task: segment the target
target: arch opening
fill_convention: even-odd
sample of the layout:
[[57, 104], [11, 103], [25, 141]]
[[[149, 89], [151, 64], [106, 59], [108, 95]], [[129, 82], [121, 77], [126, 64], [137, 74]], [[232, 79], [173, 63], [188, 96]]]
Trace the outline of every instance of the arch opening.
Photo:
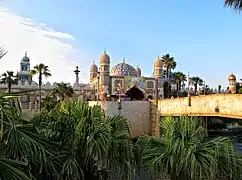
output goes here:
[[136, 86], [134, 86], [128, 90], [125, 94], [129, 97], [131, 101], [136, 100], [140, 100], [140, 101], [144, 99], [144, 93]]

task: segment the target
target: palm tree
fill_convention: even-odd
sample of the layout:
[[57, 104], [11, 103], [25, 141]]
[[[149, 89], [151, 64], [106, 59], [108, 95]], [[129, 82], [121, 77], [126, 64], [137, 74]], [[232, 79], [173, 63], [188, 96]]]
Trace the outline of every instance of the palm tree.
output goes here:
[[33, 67], [35, 68], [29, 72], [33, 75], [34, 75], [38, 74], [39, 84], [38, 82], [39, 88], [39, 108], [41, 111], [41, 92], [42, 80], [42, 76], [45, 76], [46, 78], [51, 76], [51, 74], [49, 70], [49, 67], [45, 65], [42, 63]]
[[7, 84], [8, 88], [8, 92], [9, 94], [11, 93], [11, 89], [12, 85], [17, 85], [18, 83], [18, 78], [16, 74], [15, 76], [13, 71], [8, 71], [4, 73], [3, 73], [1, 77], [0, 83], [3, 84]]
[[43, 148], [46, 144], [33, 127], [33, 124], [25, 124], [20, 115], [20, 109], [17, 105], [14, 97], [10, 97], [5, 96], [0, 98], [0, 134], [0, 179], [26, 180], [30, 180], [31, 178], [29, 166], [35, 161], [36, 167], [32, 166], [32, 168], [40, 170], [38, 166], [41, 162], [45, 166], [46, 166], [44, 162], [47, 160], [47, 154], [46, 152], [47, 148]]
[[163, 134], [159, 137], [144, 136], [139, 138], [138, 142], [139, 150], [139, 154], [141, 161], [141, 166], [147, 169], [151, 177], [155, 176], [156, 177], [165, 174], [170, 175], [170, 180], [187, 180], [208, 179], [212, 180], [219, 179], [241, 179], [242, 175], [241, 167], [242, 163], [242, 158], [235, 153], [234, 150], [232, 141], [228, 138], [224, 137], [219, 137], [212, 139], [208, 138], [207, 130], [201, 125], [201, 119], [194, 117], [167, 117], [161, 120], [161, 127]]
[[64, 100], [66, 96], [72, 96], [74, 93], [74, 91], [72, 87], [67, 83], [61, 82], [62, 83], [57, 83], [57, 86], [54, 88], [53, 93], [60, 96], [62, 101], [63, 100]]
[[176, 82], [177, 92], [177, 96], [179, 96], [179, 92], [181, 89], [181, 84], [186, 81], [186, 75], [182, 72], [174, 72], [172, 75], [172, 76]]
[[203, 80], [199, 77], [191, 77], [190, 79], [192, 84], [194, 85], [195, 90], [195, 94], [197, 94], [197, 92], [198, 86], [202, 86], [203, 84]]
[[176, 63], [174, 57], [172, 57], [168, 54], [165, 55], [161, 57], [163, 58], [161, 58], [165, 67], [166, 67], [166, 74], [167, 78], [171, 78], [169, 76], [171, 73], [171, 69], [175, 69], [176, 67]]
[[33, 120], [37, 126], [40, 133], [49, 139], [60, 145], [59, 150], [54, 153], [58, 166], [56, 167], [57, 173], [52, 173], [52, 179], [62, 179], [69, 180], [74, 179], [78, 180], [89, 179], [93, 179], [98, 176], [100, 180], [103, 177], [116, 177], [129, 180], [134, 171], [135, 161], [133, 149], [134, 149], [131, 139], [129, 125], [126, 119], [120, 116], [106, 117], [104, 111], [98, 106], [91, 107], [85, 102], [74, 100], [70, 100], [66, 101], [62, 101], [52, 110], [45, 114], [43, 111]]
[[225, 6], [230, 7], [231, 7], [236, 10], [241, 11], [242, 9], [242, 0], [225, 0]]

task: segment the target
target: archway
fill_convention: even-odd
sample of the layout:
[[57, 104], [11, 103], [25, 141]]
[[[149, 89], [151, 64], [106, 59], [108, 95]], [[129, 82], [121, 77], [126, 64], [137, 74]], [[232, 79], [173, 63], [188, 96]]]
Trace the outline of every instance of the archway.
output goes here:
[[152, 95], [148, 95], [147, 99], [149, 100], [153, 100], [154, 99]]
[[144, 93], [136, 86], [134, 86], [128, 90], [125, 94], [132, 100], [130, 101], [137, 100], [143, 100], [144, 98]]

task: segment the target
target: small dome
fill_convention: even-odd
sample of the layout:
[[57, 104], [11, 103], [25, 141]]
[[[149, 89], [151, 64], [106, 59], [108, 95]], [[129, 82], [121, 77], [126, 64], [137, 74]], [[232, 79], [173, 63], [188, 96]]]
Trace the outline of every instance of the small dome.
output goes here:
[[137, 76], [137, 74], [136, 69], [132, 66], [124, 62], [122, 63], [120, 63], [114, 66], [111, 70], [111, 76]]
[[98, 67], [94, 64], [96, 63], [93, 63], [90, 68], [90, 72], [98, 72]]
[[103, 55], [100, 56], [100, 63], [108, 63], [109, 65], [110, 61], [110, 58], [108, 54], [107, 55], [106, 51], [104, 51]]
[[27, 52], [25, 52], [25, 56], [22, 58], [21, 63], [26, 63], [30, 62], [30, 60], [27, 56]]
[[154, 67], [163, 67], [163, 63], [161, 59], [160, 60], [159, 55], [156, 60], [154, 62]]
[[232, 73], [231, 73], [228, 78], [229, 81], [235, 81], [236, 80], [236, 76]]

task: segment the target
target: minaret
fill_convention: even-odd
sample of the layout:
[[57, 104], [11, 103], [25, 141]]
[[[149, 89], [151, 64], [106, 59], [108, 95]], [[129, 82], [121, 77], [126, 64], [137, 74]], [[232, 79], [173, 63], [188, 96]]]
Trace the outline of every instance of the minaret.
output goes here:
[[30, 60], [27, 55], [27, 51], [26, 50], [25, 54], [20, 63], [20, 70], [17, 74], [18, 77], [21, 82], [22, 80], [23, 84], [26, 80], [27, 81], [31, 83], [32, 81], [32, 75], [30, 75]]
[[74, 72], [76, 76], [75, 84], [78, 85], [79, 85], [79, 76], [80, 70], [78, 68], [80, 67], [76, 66], [76, 70], [74, 70]]
[[236, 92], [236, 77], [232, 72], [228, 78], [229, 84], [229, 89], [230, 93], [235, 94]]
[[98, 72], [98, 67], [96, 66], [94, 60], [92, 65], [91, 65], [89, 73], [90, 73], [90, 83], [96, 76], [97, 78]]
[[110, 90], [110, 58], [108, 54], [107, 55], [106, 51], [105, 49], [103, 55], [100, 56], [100, 68], [99, 85], [99, 90], [100, 96], [99, 96], [101, 100], [105, 100], [107, 95], [111, 92], [109, 92]]
[[157, 78], [161, 78], [162, 77], [163, 67], [163, 63], [159, 56], [158, 56], [156, 60], [154, 62], [154, 77]]

